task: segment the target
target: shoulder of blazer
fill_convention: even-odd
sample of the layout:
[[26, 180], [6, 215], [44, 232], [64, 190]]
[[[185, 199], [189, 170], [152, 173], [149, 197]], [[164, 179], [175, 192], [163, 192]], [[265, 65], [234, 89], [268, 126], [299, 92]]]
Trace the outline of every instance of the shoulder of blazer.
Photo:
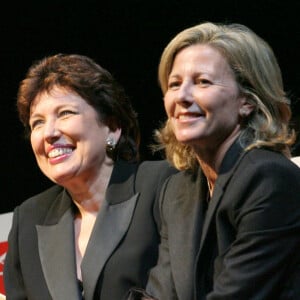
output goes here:
[[[44, 191], [29, 198], [19, 205], [17, 208], [19, 210], [19, 214], [25, 217], [30, 214], [30, 218], [39, 222], [38, 220], [43, 220], [48, 215], [50, 211], [56, 211], [62, 212], [69, 208], [71, 201], [69, 197], [65, 196], [65, 191], [63, 187], [55, 185]], [[64, 197], [65, 201], [61, 201]]]
[[[243, 153], [233, 169], [228, 173], [220, 174], [217, 180], [218, 185], [221, 189], [225, 189], [227, 184], [233, 184], [234, 190], [237, 195], [245, 190], [248, 184], [250, 189], [251, 182], [260, 182], [261, 188], [264, 184], [266, 190], [270, 190], [270, 182], [273, 182], [276, 186], [278, 188], [287, 184], [291, 187], [295, 188], [299, 186], [300, 176], [300, 168], [295, 165], [292, 161], [281, 153], [266, 149], [256, 148]], [[268, 180], [259, 180], [264, 178], [268, 178]], [[239, 193], [237, 189], [242, 189]]]
[[300, 174], [300, 169], [288, 158], [281, 153], [266, 149], [253, 149], [246, 152], [245, 153], [242, 158], [240, 164], [243, 168], [246, 164], [255, 169], [264, 168], [278, 168], [283, 169], [281, 170], [287, 169], [290, 171]]
[[166, 180], [173, 175], [179, 171], [174, 168], [165, 160], [161, 160], [157, 161], [145, 161], [140, 164], [137, 171], [135, 183], [135, 191], [141, 193], [143, 197], [143, 201], [146, 198], [154, 204], [152, 209], [154, 219], [157, 226], [159, 229], [161, 224], [159, 212], [159, 197], [163, 186]]
[[21, 208], [29, 206], [34, 205], [38, 202], [40, 202], [43, 206], [47, 206], [47, 203], [51, 203], [53, 200], [53, 198], [55, 198], [63, 192], [64, 188], [58, 185], [54, 185], [49, 188], [25, 200], [20, 206]]
[[148, 189], [149, 188], [155, 188], [160, 190], [161, 186], [168, 177], [178, 172], [175, 168], [170, 165], [166, 160], [159, 160], [155, 161], [143, 161], [139, 166], [137, 170], [136, 178], [135, 183], [135, 188], [137, 192], [144, 188]]
[[202, 172], [200, 167], [198, 167], [196, 171], [187, 170], [179, 171], [178, 171], [169, 178], [167, 183], [166, 184], [168, 189], [173, 191], [176, 195], [179, 191], [184, 190], [185, 190], [186, 193], [192, 186], [197, 185], [199, 185], [203, 180], [204, 176]]

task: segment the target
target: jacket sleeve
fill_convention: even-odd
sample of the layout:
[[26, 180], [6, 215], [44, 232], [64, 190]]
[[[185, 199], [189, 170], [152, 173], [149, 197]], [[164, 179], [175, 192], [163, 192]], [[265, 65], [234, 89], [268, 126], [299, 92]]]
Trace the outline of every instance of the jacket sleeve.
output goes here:
[[158, 161], [145, 161], [139, 166], [137, 174], [136, 182], [136, 186], [138, 190], [143, 190], [153, 194], [154, 198], [153, 205], [153, 214], [158, 230], [160, 229], [161, 225], [161, 220], [159, 210], [159, 199], [162, 188], [166, 180], [172, 175], [179, 171], [173, 167], [165, 160], [160, 160]]
[[[300, 261], [299, 257], [300, 237], [300, 172], [285, 162], [266, 162], [258, 163], [254, 162], [254, 156], [252, 162], [240, 168], [240, 172], [236, 174], [227, 188], [227, 196], [224, 195], [216, 216], [216, 227], [218, 246], [222, 249], [214, 262], [214, 269], [213, 290], [207, 296], [207, 300], [240, 299], [300, 299]], [[222, 246], [223, 240], [230, 241], [226, 247]], [[229, 238], [234, 231], [234, 238]]]
[[166, 208], [163, 201], [166, 188], [169, 181], [168, 179], [164, 185], [161, 192], [160, 203], [161, 228], [160, 233], [161, 241], [159, 247], [159, 255], [157, 265], [151, 270], [146, 288], [146, 291], [156, 299], [163, 300], [176, 300], [177, 298], [174, 284], [172, 276], [169, 248], [168, 233], [168, 223], [166, 219]]
[[25, 290], [23, 280], [20, 262], [19, 258], [18, 243], [18, 217], [19, 211], [18, 206], [14, 212], [12, 226], [9, 233], [8, 240], [8, 250], [5, 258], [4, 267], [4, 279], [5, 291], [7, 299], [22, 300], [27, 299]]

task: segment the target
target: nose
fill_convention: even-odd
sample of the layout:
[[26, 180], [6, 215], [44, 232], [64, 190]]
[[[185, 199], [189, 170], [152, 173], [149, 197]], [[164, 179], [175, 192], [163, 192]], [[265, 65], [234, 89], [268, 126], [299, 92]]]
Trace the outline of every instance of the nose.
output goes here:
[[192, 104], [194, 100], [192, 86], [189, 82], [183, 82], [180, 86], [177, 92], [175, 100], [177, 103], [186, 106], [188, 106]]
[[59, 130], [57, 122], [54, 120], [47, 120], [47, 121], [44, 126], [44, 138], [47, 142], [51, 144], [52, 143], [58, 139], [61, 134], [60, 130]]

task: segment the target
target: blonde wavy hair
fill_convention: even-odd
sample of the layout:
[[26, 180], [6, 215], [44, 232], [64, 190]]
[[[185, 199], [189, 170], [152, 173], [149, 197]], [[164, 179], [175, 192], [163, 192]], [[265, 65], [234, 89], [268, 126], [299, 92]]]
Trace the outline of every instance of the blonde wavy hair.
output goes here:
[[[295, 142], [295, 132], [288, 127], [291, 116], [290, 101], [286, 96], [283, 86], [281, 71], [272, 49], [266, 42], [246, 26], [239, 24], [217, 24], [209, 22], [205, 22], [182, 31], [173, 38], [165, 48], [162, 54], [158, 70], [158, 76], [161, 89], [164, 95], [168, 88], [168, 77], [171, 72], [174, 60], [179, 51], [194, 44], [205, 44], [219, 51], [227, 61], [233, 71], [241, 93], [247, 98], [248, 103], [253, 104], [254, 110], [243, 123], [239, 141], [246, 151], [255, 148], [268, 148], [290, 156], [290, 146]], [[181, 170], [196, 168], [198, 164], [195, 153], [192, 148], [177, 141], [170, 123], [167, 119], [160, 129], [155, 131], [155, 138], [158, 143], [155, 147], [156, 151], [164, 148], [166, 157], [175, 167]]]

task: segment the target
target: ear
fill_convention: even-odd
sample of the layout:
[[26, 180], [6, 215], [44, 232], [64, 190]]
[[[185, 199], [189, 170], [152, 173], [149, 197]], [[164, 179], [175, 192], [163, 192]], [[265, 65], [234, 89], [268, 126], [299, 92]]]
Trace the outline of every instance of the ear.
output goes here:
[[244, 97], [241, 100], [241, 104], [239, 110], [239, 115], [243, 118], [248, 117], [254, 109], [254, 105], [246, 101], [248, 100]]

